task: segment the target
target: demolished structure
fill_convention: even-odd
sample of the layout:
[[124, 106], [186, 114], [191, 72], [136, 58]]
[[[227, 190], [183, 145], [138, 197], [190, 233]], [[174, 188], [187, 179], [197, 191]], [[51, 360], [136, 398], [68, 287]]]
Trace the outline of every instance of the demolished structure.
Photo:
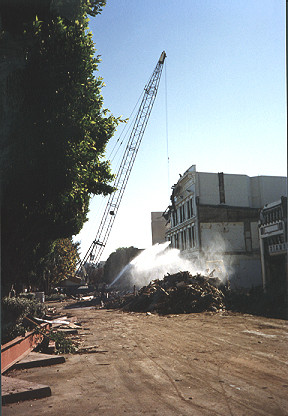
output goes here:
[[171, 204], [163, 215], [170, 224], [170, 228], [166, 233], [166, 240], [171, 240], [171, 247], [178, 248], [183, 256], [189, 260], [202, 259], [206, 264], [207, 269], [223, 269], [222, 271], [229, 274], [229, 278], [232, 288], [249, 288], [262, 285], [261, 267], [258, 228], [260, 209], [266, 204], [278, 199], [287, 193], [285, 177], [260, 176], [256, 177], [232, 174], [197, 172], [194, 164], [182, 175], [176, 184], [172, 187]]
[[170, 224], [166, 222], [165, 218], [163, 216], [163, 212], [151, 212], [151, 227], [152, 241], [152, 245], [163, 243], [167, 240], [165, 240], [165, 235], [168, 230], [169, 230], [170, 226]]

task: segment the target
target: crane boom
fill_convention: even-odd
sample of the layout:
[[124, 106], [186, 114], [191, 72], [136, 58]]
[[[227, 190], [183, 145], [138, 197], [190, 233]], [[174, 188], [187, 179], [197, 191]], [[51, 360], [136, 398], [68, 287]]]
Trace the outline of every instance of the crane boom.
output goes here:
[[95, 238], [91, 244], [85, 256], [80, 264], [77, 273], [88, 262], [96, 264], [99, 262], [112, 228], [129, 178], [146, 126], [156, 97], [161, 76], [164, 62], [167, 54], [163, 51], [153, 72], [149, 80], [144, 89], [144, 93], [124, 154], [117, 174], [113, 186], [116, 190], [110, 195]]

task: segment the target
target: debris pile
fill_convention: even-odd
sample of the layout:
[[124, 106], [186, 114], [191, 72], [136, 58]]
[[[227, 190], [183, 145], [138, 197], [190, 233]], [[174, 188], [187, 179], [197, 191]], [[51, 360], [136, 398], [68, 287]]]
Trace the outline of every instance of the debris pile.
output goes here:
[[221, 283], [220, 279], [207, 276], [197, 275], [193, 276], [187, 271], [165, 276], [163, 280], [154, 280], [147, 286], [142, 287], [136, 296], [130, 296], [123, 300], [122, 306], [124, 310], [138, 312], [156, 312], [162, 314], [177, 314], [198, 312], [211, 311], [217, 311], [225, 309], [225, 295], [219, 287]]

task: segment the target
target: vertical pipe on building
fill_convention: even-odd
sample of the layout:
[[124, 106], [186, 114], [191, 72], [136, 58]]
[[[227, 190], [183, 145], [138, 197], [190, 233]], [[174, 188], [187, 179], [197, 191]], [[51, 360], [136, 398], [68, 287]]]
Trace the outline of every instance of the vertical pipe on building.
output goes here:
[[224, 174], [225, 173], [221, 172], [219, 173], [218, 174], [219, 193], [219, 198], [220, 204], [225, 204], [225, 193], [224, 178]]
[[260, 250], [261, 263], [262, 277], [262, 283], [264, 292], [266, 292], [266, 278], [265, 261], [265, 256], [264, 245], [264, 241], [262, 237], [261, 239], [261, 228], [259, 228], [259, 232]]
[[200, 253], [202, 249], [201, 244], [201, 230], [199, 214], [199, 196], [196, 196], [195, 201], [195, 225], [196, 225], [195, 229], [196, 245], [196, 249], [198, 245], [198, 249], [199, 253]]

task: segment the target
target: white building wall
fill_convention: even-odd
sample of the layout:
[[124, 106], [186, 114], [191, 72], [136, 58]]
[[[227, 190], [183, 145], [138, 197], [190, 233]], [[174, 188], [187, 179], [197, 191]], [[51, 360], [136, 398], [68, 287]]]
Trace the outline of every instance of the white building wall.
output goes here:
[[244, 227], [242, 222], [236, 223], [227, 222], [223, 223], [200, 223], [201, 237], [201, 243], [203, 251], [240, 252], [245, 252]]
[[250, 178], [246, 175], [224, 174], [225, 203], [226, 205], [244, 207], [250, 207]]
[[206, 204], [217, 205], [220, 203], [219, 192], [218, 174], [211, 173], [198, 172], [196, 175], [196, 188], [197, 196], [199, 196], [199, 204]]
[[258, 176], [258, 177], [250, 177], [251, 189], [251, 207], [261, 208], [266, 204], [278, 200], [283, 196], [287, 196], [287, 178], [283, 177]]
[[259, 257], [254, 256], [240, 255], [235, 255], [230, 258], [231, 265], [230, 284], [232, 289], [250, 288], [252, 287], [261, 286], [262, 284], [261, 263]]
[[161, 243], [165, 242], [165, 235], [166, 231], [170, 228], [166, 225], [166, 221], [164, 218], [162, 214], [164, 214], [161, 212], [151, 212], [151, 221], [152, 241], [152, 245], [156, 244], [157, 243]]
[[[267, 204], [279, 199], [282, 196], [287, 196], [287, 178], [283, 177], [271, 177], [267, 176], [249, 177], [246, 175], [228, 174], [224, 174], [225, 205], [244, 207], [260, 208]], [[201, 204], [218, 205], [220, 202], [218, 173], [196, 172], [196, 193], [199, 198], [199, 203]]]
[[259, 182], [260, 177], [252, 177], [254, 178], [250, 178], [251, 197], [251, 207], [261, 207], [264, 205], [258, 205], [261, 204], [262, 197], [261, 199], [261, 197], [260, 180]]
[[[224, 174], [225, 205], [249, 207], [251, 203], [250, 178], [246, 175]], [[197, 180], [196, 189], [197, 194], [199, 197], [199, 203], [202, 204], [218, 205], [220, 203], [219, 188], [219, 180], [218, 173], [214, 173], [198, 172], [196, 175]]]
[[252, 251], [259, 250], [260, 248], [259, 235], [258, 222], [252, 222], [250, 223], [251, 231], [252, 247]]

